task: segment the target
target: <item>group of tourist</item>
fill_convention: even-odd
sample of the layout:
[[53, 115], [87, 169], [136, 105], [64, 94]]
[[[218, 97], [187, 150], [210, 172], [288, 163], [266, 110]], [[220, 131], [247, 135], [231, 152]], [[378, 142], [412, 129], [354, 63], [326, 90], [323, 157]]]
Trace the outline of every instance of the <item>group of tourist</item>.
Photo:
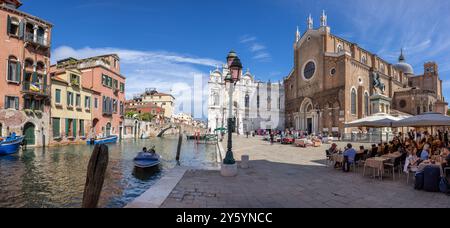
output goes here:
[[[254, 138], [257, 135], [266, 137], [265, 139], [271, 143], [272, 145], [276, 142], [280, 142], [283, 144], [292, 144], [298, 139], [304, 139], [311, 143], [312, 144], [315, 142], [319, 142], [321, 143], [324, 138], [323, 138], [321, 134], [318, 135], [310, 134], [309, 135], [307, 131], [303, 131], [288, 129], [284, 130], [260, 130], [254, 131], [252, 134]], [[248, 131], [246, 134], [248, 139], [250, 134]]]
[[361, 146], [358, 151], [354, 149], [352, 145], [349, 143], [343, 152], [337, 148], [337, 144], [332, 144], [331, 148], [326, 151], [328, 157], [329, 157], [337, 153], [342, 153], [346, 159], [344, 160], [351, 164], [359, 160], [365, 160], [368, 158], [377, 157], [398, 152], [401, 154], [400, 160], [403, 167], [403, 171], [407, 173], [411, 171], [417, 171], [417, 169], [422, 162], [433, 164], [441, 164], [443, 169], [450, 167], [450, 147], [448, 137], [448, 131], [445, 132], [439, 131], [435, 135], [431, 135], [428, 131], [420, 132], [411, 131], [406, 135], [400, 133], [389, 142], [376, 144], [373, 144], [370, 150]]

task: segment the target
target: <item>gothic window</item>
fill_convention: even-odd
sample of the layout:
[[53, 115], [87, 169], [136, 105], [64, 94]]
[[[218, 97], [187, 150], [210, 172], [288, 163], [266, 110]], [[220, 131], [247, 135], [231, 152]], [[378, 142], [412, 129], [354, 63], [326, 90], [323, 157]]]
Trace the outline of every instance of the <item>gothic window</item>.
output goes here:
[[337, 47], [337, 53], [343, 52], [344, 50], [343, 45], [342, 44], [338, 44]]
[[380, 69], [381, 73], [385, 74], [385, 65], [384, 64], [380, 64]]
[[304, 77], [306, 80], [310, 80], [314, 75], [316, 70], [316, 66], [314, 62], [313, 61], [309, 61], [311, 62], [308, 62], [305, 66], [303, 73]]
[[245, 108], [250, 108], [250, 98], [248, 94], [246, 94], [245, 99]]
[[36, 71], [40, 72], [44, 72], [45, 70], [45, 64], [44, 63], [39, 61], [38, 63], [37, 61], [36, 70]]
[[417, 115], [420, 115], [421, 113], [421, 107], [419, 105], [417, 108]]
[[357, 106], [356, 102], [357, 98], [357, 93], [355, 89], [352, 89], [351, 94], [351, 113], [352, 115], [356, 115], [357, 113]]
[[433, 105], [431, 103], [429, 106], [429, 112], [433, 112]]
[[213, 96], [213, 106], [219, 106], [219, 96], [216, 91], [215, 93], [214, 91]]
[[369, 116], [369, 95], [366, 91], [365, 96], [365, 115], [368, 116]]
[[366, 56], [362, 56], [361, 61], [363, 64], [367, 64], [367, 57]]

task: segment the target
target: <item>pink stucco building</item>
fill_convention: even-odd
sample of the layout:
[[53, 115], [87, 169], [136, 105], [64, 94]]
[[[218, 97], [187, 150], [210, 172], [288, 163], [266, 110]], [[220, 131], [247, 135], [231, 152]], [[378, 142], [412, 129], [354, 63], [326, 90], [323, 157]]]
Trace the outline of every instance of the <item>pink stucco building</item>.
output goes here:
[[48, 144], [49, 128], [49, 104], [50, 92], [49, 88], [50, 82], [49, 78], [47, 74], [50, 64], [50, 57], [51, 35], [52, 25], [48, 22], [19, 10], [22, 3], [17, 0], [0, 0], [0, 75], [2, 75], [0, 82], [0, 135], [4, 136], [14, 132], [20, 135], [25, 135], [27, 144], [34, 146], [40, 146]]
[[57, 68], [77, 68], [82, 74], [82, 79], [81, 81], [82, 87], [87, 89], [93, 92], [92, 103], [94, 108], [91, 110], [92, 118], [91, 133], [90, 131], [88, 137], [99, 136], [97, 137], [112, 135], [123, 136], [123, 128], [125, 105], [125, 78], [120, 72], [120, 58], [115, 54], [108, 55], [98, 56], [80, 60], [72, 58], [70, 58], [58, 61]]

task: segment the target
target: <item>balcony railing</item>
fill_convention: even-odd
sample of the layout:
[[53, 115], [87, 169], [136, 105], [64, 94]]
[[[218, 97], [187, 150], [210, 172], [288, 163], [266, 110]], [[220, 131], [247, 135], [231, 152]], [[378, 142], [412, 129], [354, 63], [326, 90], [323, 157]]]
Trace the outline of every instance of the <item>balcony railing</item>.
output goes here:
[[25, 41], [27, 41], [38, 44], [43, 46], [47, 46], [47, 42], [46, 42], [44, 37], [42, 36], [37, 36], [35, 41], [35, 37], [33, 33], [25, 33]]
[[39, 84], [39, 83], [24, 82], [22, 83], [23, 85], [22, 92], [30, 94], [38, 95], [43, 96], [50, 96], [50, 87], [46, 85]]

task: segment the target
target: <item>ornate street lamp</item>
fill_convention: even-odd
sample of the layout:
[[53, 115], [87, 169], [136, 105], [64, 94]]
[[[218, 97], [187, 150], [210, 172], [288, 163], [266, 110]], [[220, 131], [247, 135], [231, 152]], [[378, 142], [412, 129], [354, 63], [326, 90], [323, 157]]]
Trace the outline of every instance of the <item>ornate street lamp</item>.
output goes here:
[[227, 64], [229, 69], [229, 73], [225, 76], [225, 83], [230, 85], [229, 92], [228, 129], [228, 137], [227, 150], [225, 158], [223, 161], [221, 172], [222, 176], [228, 177], [232, 177], [237, 175], [238, 171], [237, 170], [237, 166], [232, 150], [232, 136], [233, 130], [232, 132], [233, 118], [233, 95], [236, 84], [240, 79], [242, 71], [242, 64], [235, 51], [231, 51], [227, 57]]
[[235, 52], [231, 51], [227, 57], [227, 61], [230, 71], [225, 78], [225, 82], [230, 85], [229, 93], [229, 97], [228, 130], [228, 148], [225, 159], [223, 161], [225, 165], [233, 165], [236, 163], [233, 155], [232, 148], [232, 139], [233, 111], [232, 113], [233, 107], [233, 97], [234, 89], [236, 84], [240, 79], [241, 74], [242, 70], [242, 64], [239, 58]]

